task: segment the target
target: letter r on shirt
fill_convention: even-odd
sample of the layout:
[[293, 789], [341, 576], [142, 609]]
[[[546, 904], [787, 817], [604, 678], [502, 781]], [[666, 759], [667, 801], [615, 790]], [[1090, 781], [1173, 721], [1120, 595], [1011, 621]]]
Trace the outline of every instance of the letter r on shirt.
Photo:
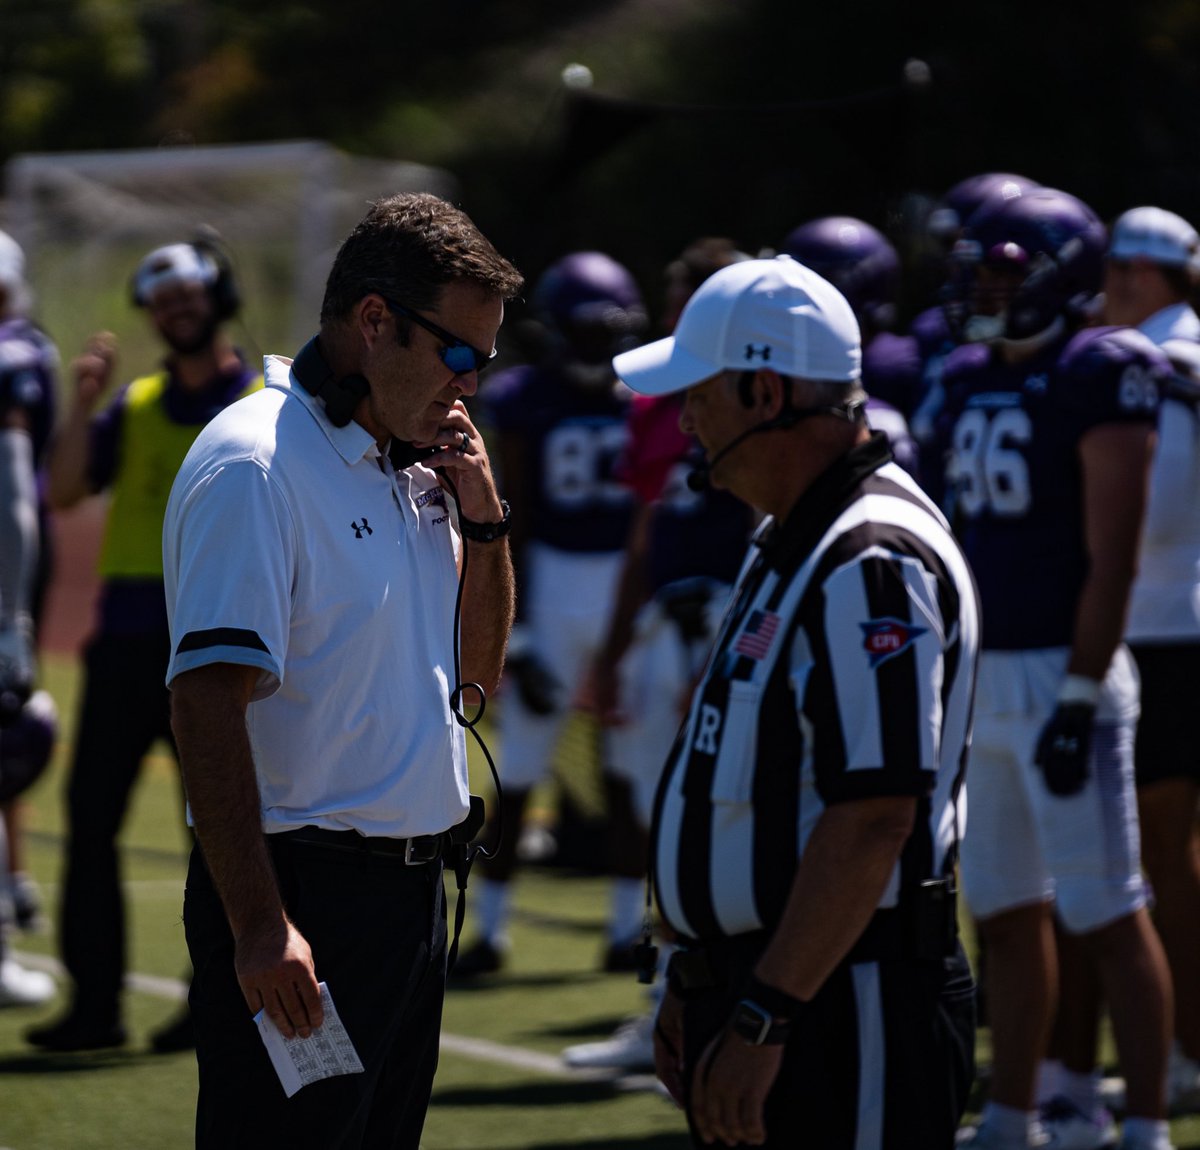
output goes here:
[[715, 706], [706, 703], [701, 706], [696, 736], [694, 742], [695, 749], [702, 753], [716, 756], [718, 750], [717, 737], [722, 721], [722, 712]]

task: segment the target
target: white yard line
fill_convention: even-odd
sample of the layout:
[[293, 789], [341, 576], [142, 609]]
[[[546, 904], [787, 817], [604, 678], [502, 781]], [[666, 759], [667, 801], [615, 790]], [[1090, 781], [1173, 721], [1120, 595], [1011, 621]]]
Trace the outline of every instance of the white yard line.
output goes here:
[[[479, 1061], [533, 1071], [547, 1076], [582, 1081], [604, 1081], [616, 1077], [612, 1072], [600, 1070], [578, 1070], [565, 1066], [558, 1057], [520, 1047], [493, 1042], [488, 1040], [442, 1032], [440, 1045], [443, 1051]], [[131, 972], [126, 977], [126, 984], [130, 989], [165, 999], [181, 1001], [186, 999], [187, 987], [181, 980]], [[12, 951], [13, 957], [24, 966], [46, 972], [60, 979], [67, 977], [63, 966], [55, 957], [22, 951]]]

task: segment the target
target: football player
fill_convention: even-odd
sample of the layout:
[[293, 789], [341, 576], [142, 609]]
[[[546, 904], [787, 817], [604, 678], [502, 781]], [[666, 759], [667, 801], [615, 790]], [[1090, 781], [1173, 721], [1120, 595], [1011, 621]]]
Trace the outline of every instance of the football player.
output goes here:
[[908, 326], [920, 377], [918, 402], [910, 415], [910, 425], [921, 452], [923, 479], [931, 495], [940, 500], [943, 494], [941, 487], [945, 461], [939, 456], [934, 437], [937, 418], [944, 400], [942, 374], [948, 354], [961, 343], [966, 303], [959, 262], [952, 258], [953, 249], [971, 215], [986, 202], [1010, 200], [1039, 185], [1028, 177], [1006, 172], [985, 172], [966, 177], [947, 190], [925, 224], [928, 234], [941, 258], [942, 279], [933, 305], [919, 312]]
[[919, 476], [918, 450], [907, 420], [920, 396], [921, 375], [915, 340], [894, 333], [901, 274], [900, 259], [892, 243], [876, 228], [862, 220], [844, 215], [817, 218], [791, 230], [780, 249], [834, 284], [852, 306], [862, 334], [862, 380], [869, 397], [865, 408], [869, 425], [888, 435], [896, 461], [914, 476]]
[[[1087, 328], [1095, 306], [1108, 236], [1089, 206], [1067, 192], [1037, 187], [1011, 199], [990, 200], [973, 213], [955, 247], [967, 287], [964, 343], [946, 359], [941, 423], [950, 462], [947, 475], [949, 509], [980, 585], [984, 625], [974, 744], [967, 777], [969, 817], [961, 859], [966, 893], [988, 951], [987, 982], [993, 1053], [991, 1094], [979, 1126], [964, 1133], [965, 1144], [994, 1150], [1046, 1144], [1034, 1107], [1035, 1078], [1055, 1009], [1054, 917], [1094, 955], [1110, 1006], [1118, 1050], [1129, 1083], [1129, 1112], [1121, 1145], [1128, 1150], [1166, 1150], [1169, 1144], [1163, 1106], [1165, 1065], [1170, 1037], [1170, 983], [1160, 942], [1150, 920], [1140, 866], [1132, 751], [1138, 704], [1137, 675], [1121, 637], [1137, 556], [1160, 391], [1170, 369], [1155, 345], [1131, 328]], [[1102, 1146], [1112, 1131], [1095, 1131]]]
[[[20, 868], [19, 806], [15, 797], [36, 779], [48, 762], [56, 728], [56, 712], [49, 694], [35, 691], [34, 634], [50, 570], [49, 531], [36, 473], [54, 422], [55, 382], [59, 360], [55, 345], [27, 315], [30, 297], [20, 245], [0, 231], [0, 908], [12, 907], [19, 925], [30, 923], [37, 913], [36, 889]], [[4, 954], [6, 923], [0, 921], [0, 1006], [41, 1004], [54, 996], [54, 981], [42, 972], [26, 970]]]
[[535, 362], [496, 375], [481, 393], [493, 448], [513, 510], [512, 547], [518, 585], [518, 619], [509, 644], [499, 726], [503, 752], [501, 817], [505, 833], [496, 857], [488, 861], [476, 902], [480, 938], [458, 960], [452, 976], [460, 980], [500, 969], [508, 946], [507, 925], [521, 820], [530, 790], [550, 774], [554, 753], [610, 613], [633, 508], [632, 494], [614, 475], [614, 465], [625, 446], [630, 393], [614, 378], [612, 356], [639, 343], [648, 325], [640, 290], [628, 269], [601, 251], [577, 251], [559, 259], [539, 277], [531, 301], [540, 354]]

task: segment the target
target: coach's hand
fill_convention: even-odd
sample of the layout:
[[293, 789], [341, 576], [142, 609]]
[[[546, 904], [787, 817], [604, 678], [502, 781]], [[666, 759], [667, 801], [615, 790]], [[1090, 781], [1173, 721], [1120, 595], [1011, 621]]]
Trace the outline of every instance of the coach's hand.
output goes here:
[[1066, 703], [1060, 702], [1039, 737], [1034, 761], [1043, 772], [1047, 787], [1052, 794], [1063, 797], [1075, 794], [1083, 787], [1087, 777], [1095, 708], [1093, 704], [1078, 701]]
[[307, 940], [291, 922], [285, 918], [281, 922], [258, 925], [241, 933], [235, 942], [235, 971], [246, 1001], [254, 1015], [262, 1008], [286, 1038], [307, 1037], [323, 1023], [323, 1009], [311, 951]]
[[727, 1146], [764, 1144], [767, 1136], [764, 1115], [765, 1101], [777, 1077], [782, 1063], [784, 1046], [778, 1044], [753, 1046], [743, 1042], [731, 1029], [726, 1028], [714, 1038], [704, 1052], [694, 1072], [690, 1096], [690, 1115], [704, 1143], [719, 1142]]

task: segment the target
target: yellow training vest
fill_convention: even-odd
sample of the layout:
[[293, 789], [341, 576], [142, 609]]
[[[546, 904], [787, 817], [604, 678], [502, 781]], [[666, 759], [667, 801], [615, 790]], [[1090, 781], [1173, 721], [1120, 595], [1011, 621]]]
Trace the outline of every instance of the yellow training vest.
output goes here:
[[[118, 466], [111, 488], [110, 504], [99, 561], [99, 573], [105, 578], [162, 578], [162, 527], [171, 486], [187, 452], [203, 428], [203, 423], [181, 424], [170, 419], [163, 400], [169, 376], [165, 371], [135, 380], [130, 384], [121, 418]], [[263, 376], [256, 376], [237, 399], [263, 387]]]

